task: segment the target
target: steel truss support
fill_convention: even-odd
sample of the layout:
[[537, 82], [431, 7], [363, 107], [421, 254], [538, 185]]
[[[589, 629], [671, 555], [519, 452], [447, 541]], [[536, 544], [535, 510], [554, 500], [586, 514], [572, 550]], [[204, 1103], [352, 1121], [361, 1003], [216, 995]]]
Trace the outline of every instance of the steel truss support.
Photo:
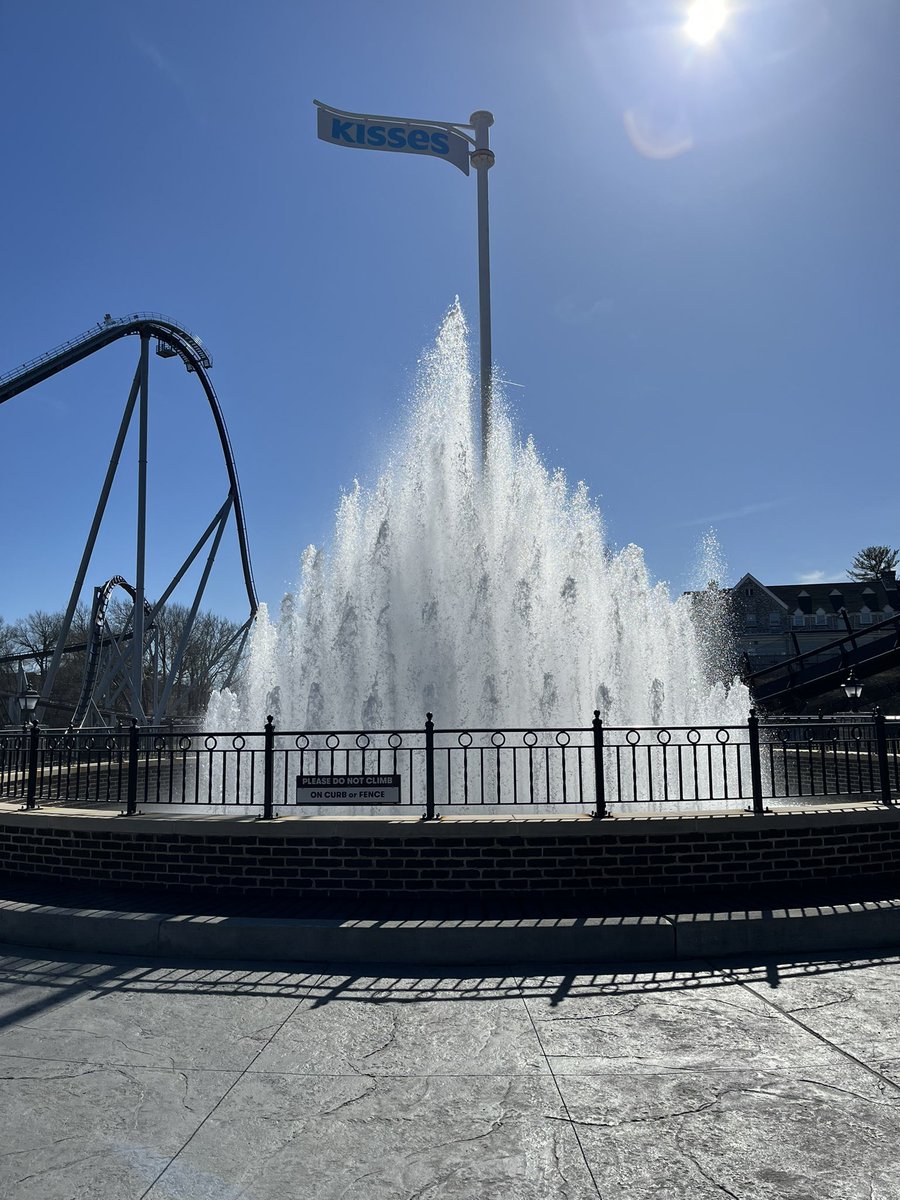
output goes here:
[[140, 363], [136, 371], [93, 519], [73, 586], [60, 634], [41, 692], [41, 701], [47, 700], [51, 695], [74, 615], [85, 580], [87, 571], [93, 552], [121, 455], [140, 387]]
[[[234, 495], [230, 493], [185, 559], [160, 599], [153, 606], [144, 601], [144, 655], [151, 647], [158, 662], [159, 654], [159, 634], [156, 624], [166, 602], [211, 537], [213, 542], [202, 577], [198, 586], [191, 611], [179, 641], [179, 647], [162, 684], [162, 693], [155, 698], [152, 708], [152, 722], [158, 723], [162, 721], [177, 678], [203, 594], [233, 507]], [[110, 709], [124, 690], [133, 684], [134, 645], [137, 634], [127, 626], [117, 638], [106, 622], [105, 613], [99, 626], [92, 622], [92, 635], [111, 647], [108, 665], [92, 688], [93, 694]], [[251, 617], [231, 638], [220, 653], [225, 654], [242, 635], [248, 632], [252, 622]], [[137, 589], [132, 590], [124, 580], [118, 579], [109, 583], [117, 582], [136, 599]], [[121, 644], [128, 638], [133, 643], [126, 653]]]
[[185, 625], [168, 674], [158, 706], [154, 714], [154, 723], [161, 721], [169, 701], [174, 684], [178, 676], [193, 626], [226, 525], [233, 501], [232, 493], [221, 510], [218, 525], [202, 575], [198, 585], [188, 619]]
[[140, 339], [140, 361], [139, 365], [140, 389], [138, 476], [136, 546], [136, 574], [133, 624], [131, 696], [132, 717], [140, 723], [145, 721], [143, 702], [144, 620], [146, 548], [147, 462], [148, 445], [149, 375], [149, 334], [142, 331]]
[[[176, 323], [158, 314], [138, 313], [124, 318], [108, 318], [92, 330], [0, 378], [0, 399], [2, 403], [121, 338], [137, 334], [140, 338], [140, 356], [63, 620], [62, 629], [42, 685], [40, 704], [52, 704], [51, 698], [136, 406], [139, 414], [135, 580], [134, 589], [118, 575], [95, 592], [95, 605], [103, 592], [103, 608], [95, 607], [87, 649], [85, 680], [76, 712], [80, 723], [89, 711], [111, 710], [121, 693], [128, 692], [128, 709], [138, 722], [163, 720], [182, 666], [190, 637], [230, 515], [234, 514], [245, 584], [250, 607], [250, 617], [219, 652], [217, 663], [240, 641], [238, 657], [242, 651], [258, 607], [247, 544], [246, 528], [234, 459], [218, 400], [208, 375], [211, 359], [200, 341]], [[200, 382], [213, 415], [229, 478], [229, 494], [155, 604], [146, 600], [149, 395], [149, 350], [151, 337], [157, 339], [157, 351], [164, 357], [178, 356]], [[158, 620], [168, 600], [211, 538], [211, 545], [175, 655], [163, 679], [158, 668], [160, 652]], [[131, 617], [120, 634], [114, 636], [105, 617], [110, 587], [123, 586], [134, 601]], [[144, 698], [145, 669], [148, 651], [154, 656], [153, 697]]]

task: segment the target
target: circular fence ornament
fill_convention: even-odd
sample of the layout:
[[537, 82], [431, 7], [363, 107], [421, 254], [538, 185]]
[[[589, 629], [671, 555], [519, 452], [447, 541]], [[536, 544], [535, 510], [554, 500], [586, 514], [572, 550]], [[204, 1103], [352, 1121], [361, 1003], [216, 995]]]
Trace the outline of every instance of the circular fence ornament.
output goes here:
[[470, 747], [472, 743], [472, 735], [467, 732], [463, 732], [458, 735], [458, 743], [461, 747], [466, 748]]
[[214, 735], [209, 735], [205, 738], [204, 745], [207, 750], [214, 750], [217, 746], [217, 739]]
[[166, 748], [166, 743], [165, 738], [158, 737], [154, 739], [154, 749], [158, 752], [163, 752]]
[[724, 745], [730, 741], [730, 733], [728, 729], [721, 728], [716, 731], [716, 738], [719, 743]]
[[356, 744], [359, 749], [364, 750], [370, 745], [370, 738], [364, 733], [360, 733], [356, 739]]
[[302, 751], [307, 749], [309, 745], [309, 738], [304, 734], [298, 734], [295, 739], [295, 744], [296, 748]]
[[192, 748], [192, 739], [186, 735], [182, 735], [179, 739], [179, 750], [186, 751]]
[[530, 748], [535, 746], [538, 740], [537, 734], [529, 730], [523, 736], [524, 745]]
[[626, 740], [629, 745], [633, 746], [639, 743], [641, 739], [641, 736], [638, 730], [634, 729], [630, 729], [626, 734]]
[[692, 728], [687, 731], [686, 737], [688, 742], [692, 745], [697, 745], [701, 739], [701, 733], [696, 729]]
[[555, 737], [557, 744], [562, 747], [566, 746], [571, 742], [570, 734], [566, 731], [558, 731]]
[[502, 747], [505, 743], [506, 739], [504, 733], [500, 731], [496, 731], [491, 736], [491, 743], [498, 748]]
[[326, 747], [330, 750], [333, 750], [339, 747], [340, 739], [337, 734], [332, 733], [327, 736], [325, 740]]
[[668, 745], [671, 741], [671, 732], [666, 729], [662, 729], [657, 732], [657, 741], [662, 745]]
[[401, 735], [395, 732], [389, 735], [388, 740], [389, 748], [396, 749], [402, 746], [403, 740]]
[[244, 749], [245, 745], [245, 738], [239, 734], [233, 737], [232, 744], [233, 749], [240, 751]]

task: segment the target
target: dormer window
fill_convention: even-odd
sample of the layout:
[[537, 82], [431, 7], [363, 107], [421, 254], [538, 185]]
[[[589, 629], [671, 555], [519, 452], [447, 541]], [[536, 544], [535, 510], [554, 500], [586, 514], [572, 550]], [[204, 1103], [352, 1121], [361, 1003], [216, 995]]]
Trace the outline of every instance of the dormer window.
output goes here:
[[815, 622], [816, 626], [827, 626], [827, 615], [824, 610], [825, 609], [820, 608], [816, 611], [815, 618]]
[[860, 611], [859, 617], [860, 625], [871, 625], [873, 622], [873, 613], [864, 605]]
[[792, 623], [793, 627], [804, 627], [804, 614], [799, 608], [792, 614]]

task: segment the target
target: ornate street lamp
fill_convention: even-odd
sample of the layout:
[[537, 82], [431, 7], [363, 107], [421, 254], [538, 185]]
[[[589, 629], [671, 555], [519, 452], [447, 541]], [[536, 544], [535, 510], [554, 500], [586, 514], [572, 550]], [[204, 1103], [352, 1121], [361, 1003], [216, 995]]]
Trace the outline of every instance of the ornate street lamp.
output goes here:
[[846, 680], [842, 683], [842, 688], [850, 704], [851, 711], [856, 713], [863, 690], [863, 686], [856, 677], [852, 666]]
[[26, 685], [18, 696], [18, 702], [22, 713], [23, 727], [23, 733], [32, 719], [37, 704], [40, 698], [39, 694], [32, 686]]

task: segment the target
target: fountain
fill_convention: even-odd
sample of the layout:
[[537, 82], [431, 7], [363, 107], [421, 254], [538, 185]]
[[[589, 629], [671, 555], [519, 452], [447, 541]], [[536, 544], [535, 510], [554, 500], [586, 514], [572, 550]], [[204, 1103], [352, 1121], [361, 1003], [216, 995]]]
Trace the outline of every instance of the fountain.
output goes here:
[[465, 320], [458, 302], [447, 312], [434, 344], [423, 356], [407, 427], [373, 488], [354, 487], [340, 500], [332, 546], [305, 550], [298, 593], [285, 597], [277, 624], [260, 608], [242, 692], [214, 695], [207, 717], [207, 729], [258, 727], [261, 713], [273, 712], [280, 729], [377, 729], [420, 726], [427, 709], [444, 726], [586, 725], [597, 708], [606, 723], [636, 725], [744, 722], [749, 701], [744, 687], [716, 683], [715, 642], [695, 625], [689, 599], [671, 600], [665, 584], [651, 582], [641, 550], [634, 544], [615, 552], [605, 543], [602, 518], [582, 483], [570, 488], [562, 472], [547, 470], [531, 440], [520, 441], [500, 398], [483, 473], [472, 416], [472, 389]]

